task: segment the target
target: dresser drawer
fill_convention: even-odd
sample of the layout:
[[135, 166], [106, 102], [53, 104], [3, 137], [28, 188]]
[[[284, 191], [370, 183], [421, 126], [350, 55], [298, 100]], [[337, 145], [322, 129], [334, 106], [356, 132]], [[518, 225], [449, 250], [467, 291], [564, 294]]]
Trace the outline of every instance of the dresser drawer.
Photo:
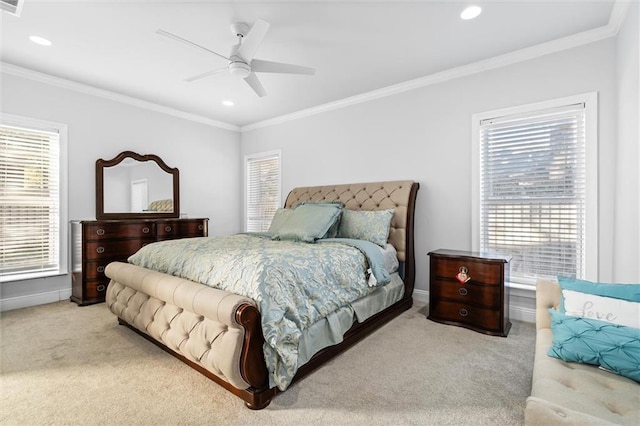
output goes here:
[[439, 258], [436, 262], [432, 262], [432, 273], [435, 277], [455, 279], [456, 275], [460, 272], [462, 268], [466, 268], [468, 277], [470, 282], [476, 282], [484, 284], [497, 286], [501, 284], [503, 280], [503, 263], [497, 263], [483, 262], [466, 259], [459, 259]]
[[463, 284], [456, 280], [452, 280], [434, 279], [431, 283], [430, 294], [433, 293], [434, 297], [439, 298], [447, 299], [458, 302], [468, 304], [485, 306], [491, 308], [500, 308], [502, 304], [501, 293], [499, 286], [487, 286], [479, 285], [471, 281]]
[[[84, 269], [85, 279], [90, 280], [101, 279], [105, 278], [104, 271], [107, 265], [114, 260], [108, 259], [99, 260], [89, 261], [85, 262]], [[123, 262], [126, 259], [122, 258]]]
[[106, 277], [100, 280], [94, 281], [87, 281], [85, 284], [84, 293], [83, 297], [86, 299], [99, 299], [104, 300], [106, 294], [106, 290], [110, 280]]
[[125, 222], [105, 222], [93, 224], [84, 224], [84, 236], [86, 240], [105, 240], [117, 238], [143, 238], [148, 236], [153, 239], [155, 234], [154, 229], [155, 223], [148, 221], [132, 222], [129, 221]]
[[207, 235], [207, 221], [199, 219], [195, 220], [182, 219], [173, 221], [171, 220], [157, 222], [156, 232], [158, 240], [163, 240], [177, 238], [195, 237]]
[[442, 300], [439, 300], [430, 302], [429, 311], [429, 316], [441, 320], [468, 324], [486, 330], [492, 330], [496, 331], [501, 330], [502, 327], [500, 310], [496, 309], [482, 308], [463, 303], [453, 302]]
[[87, 242], [84, 246], [84, 259], [88, 261], [93, 260], [116, 259], [125, 259], [145, 245], [154, 242], [154, 237], [149, 238], [126, 240], [104, 241], [97, 241]]

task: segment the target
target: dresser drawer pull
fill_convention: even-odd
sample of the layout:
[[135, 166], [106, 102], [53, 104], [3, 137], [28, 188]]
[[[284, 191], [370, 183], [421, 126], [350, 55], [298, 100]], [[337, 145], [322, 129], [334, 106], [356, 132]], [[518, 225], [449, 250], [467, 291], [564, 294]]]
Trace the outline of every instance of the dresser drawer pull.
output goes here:
[[101, 284], [96, 287], [96, 288], [98, 292], [102, 292], [105, 291], [106, 287], [104, 284]]
[[469, 312], [465, 309], [463, 308], [459, 310], [459, 314], [463, 317], [464, 317], [468, 316]]
[[101, 254], [105, 252], [105, 248], [103, 247], [97, 247], [96, 250], [97, 253]]
[[101, 228], [100, 228], [96, 230], [96, 234], [100, 236], [104, 235], [105, 234], [105, 230]]
[[166, 232], [170, 232], [172, 231], [172, 227], [170, 226], [166, 226], [165, 229]]
[[97, 268], [97, 272], [102, 273], [104, 272], [105, 268], [105, 267], [101, 265], [102, 266], [98, 266]]
[[144, 227], [143, 229], [142, 227], [142, 232], [146, 234], [150, 232], [150, 228], [148, 227]]
[[203, 230], [204, 226], [201, 224], [199, 225], [198, 226], [198, 230]]
[[463, 296], [466, 296], [468, 294], [468, 290], [465, 288], [463, 287], [458, 289], [458, 293]]

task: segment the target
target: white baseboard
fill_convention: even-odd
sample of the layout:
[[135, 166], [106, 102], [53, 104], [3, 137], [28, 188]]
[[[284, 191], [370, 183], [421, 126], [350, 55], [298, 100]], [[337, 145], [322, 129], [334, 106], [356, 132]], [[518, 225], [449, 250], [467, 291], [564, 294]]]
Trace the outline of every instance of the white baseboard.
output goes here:
[[[509, 308], [509, 317], [511, 320], [522, 321], [526, 322], [535, 323], [535, 310], [527, 307], [519, 306], [511, 304]], [[421, 305], [428, 304], [429, 300], [429, 292], [425, 290], [414, 289], [413, 298], [415, 302]]]
[[420, 304], [428, 304], [429, 300], [429, 292], [425, 290], [415, 289], [414, 288], [413, 295], [413, 299]]
[[71, 293], [71, 288], [67, 289], [53, 291], [22, 296], [12, 298], [0, 299], [0, 312], [34, 306], [66, 300], [69, 300]]

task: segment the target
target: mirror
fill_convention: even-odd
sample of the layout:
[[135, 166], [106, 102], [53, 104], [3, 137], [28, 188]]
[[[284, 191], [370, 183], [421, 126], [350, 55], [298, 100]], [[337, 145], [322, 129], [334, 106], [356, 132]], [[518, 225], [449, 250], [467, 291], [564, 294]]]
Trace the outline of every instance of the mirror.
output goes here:
[[124, 151], [111, 160], [97, 159], [96, 164], [96, 219], [167, 218], [176, 218], [180, 216], [179, 205], [179, 169], [167, 166], [161, 158], [153, 154], [141, 155], [131, 151]]

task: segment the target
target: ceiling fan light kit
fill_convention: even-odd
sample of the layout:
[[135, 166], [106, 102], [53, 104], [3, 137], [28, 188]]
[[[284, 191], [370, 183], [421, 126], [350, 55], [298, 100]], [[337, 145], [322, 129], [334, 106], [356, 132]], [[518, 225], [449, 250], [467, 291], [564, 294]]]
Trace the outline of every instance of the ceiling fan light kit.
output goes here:
[[229, 57], [220, 54], [165, 30], [159, 29], [155, 33], [168, 38], [199, 49], [229, 61], [228, 67], [208, 71], [186, 79], [188, 83], [213, 75], [228, 69], [230, 74], [243, 79], [260, 98], [267, 94], [255, 73], [256, 72], [283, 73], [292, 74], [311, 75], [315, 74], [315, 69], [297, 65], [254, 59], [254, 56], [271, 25], [265, 21], [258, 19], [250, 29], [246, 23], [240, 22], [233, 23], [230, 27], [232, 32], [238, 39], [238, 43], [232, 47]]
[[246, 78], [251, 72], [251, 67], [247, 64], [243, 62], [239, 61], [230, 62], [228, 67], [231, 74], [239, 78]]

